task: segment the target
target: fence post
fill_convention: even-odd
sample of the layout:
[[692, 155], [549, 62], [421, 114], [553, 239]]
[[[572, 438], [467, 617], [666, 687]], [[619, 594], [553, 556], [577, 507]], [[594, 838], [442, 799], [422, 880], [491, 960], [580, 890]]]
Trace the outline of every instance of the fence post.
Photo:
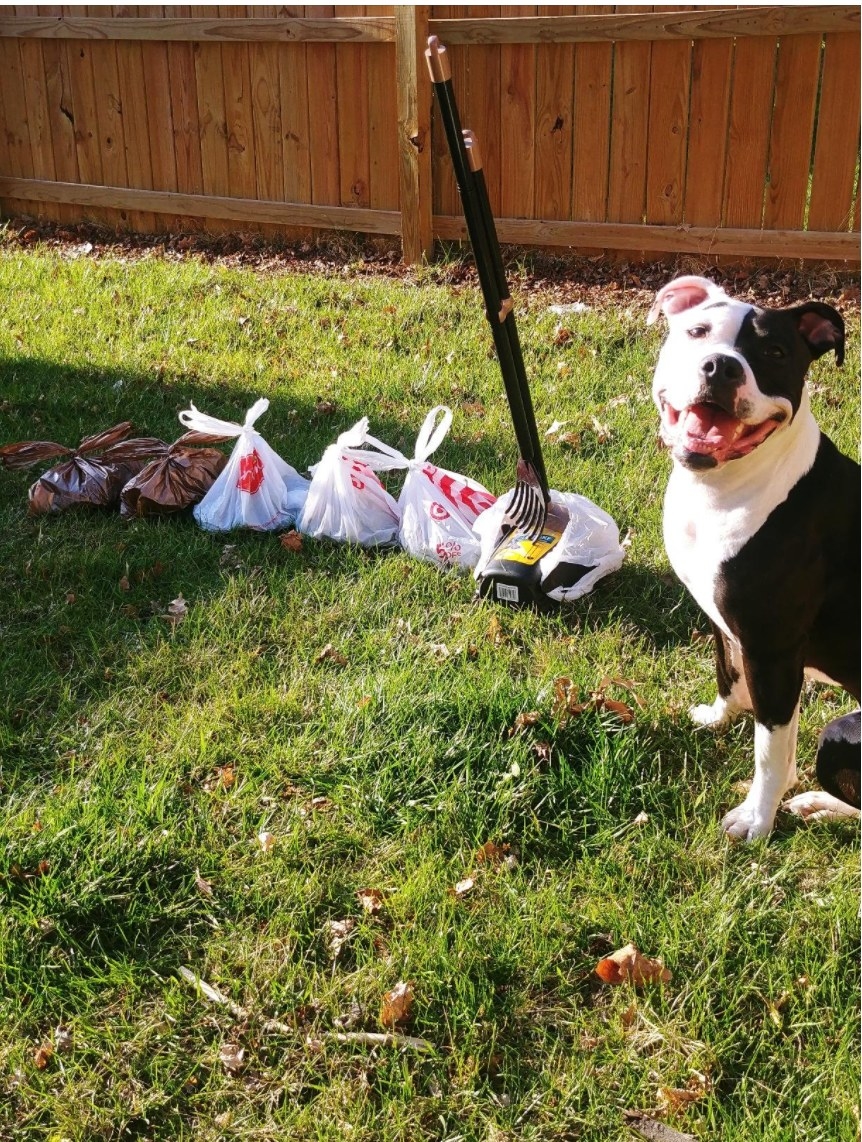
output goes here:
[[396, 86], [397, 90], [399, 185], [403, 260], [409, 264], [417, 263], [432, 253], [432, 224], [431, 146], [430, 127], [431, 96], [430, 81], [424, 57], [428, 31], [429, 6], [395, 5]]

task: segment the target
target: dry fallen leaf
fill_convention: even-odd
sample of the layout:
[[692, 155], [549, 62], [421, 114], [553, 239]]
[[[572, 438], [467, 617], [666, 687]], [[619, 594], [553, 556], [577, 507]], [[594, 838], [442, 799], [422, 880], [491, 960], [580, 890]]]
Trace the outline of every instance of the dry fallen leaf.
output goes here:
[[319, 415], [331, 415], [335, 413], [337, 406], [336, 402], [328, 400], [320, 399], [315, 403], [315, 413]]
[[455, 884], [453, 892], [456, 899], [461, 899], [473, 889], [475, 885], [475, 878], [472, 876], [468, 876]]
[[383, 906], [384, 898], [384, 894], [380, 889], [370, 888], [364, 888], [357, 891], [356, 896], [364, 912], [370, 915], [375, 915], [380, 912]]
[[393, 989], [383, 995], [379, 1018], [382, 1025], [389, 1028], [402, 1025], [408, 1021], [414, 997], [414, 988], [412, 983], [406, 982], [399, 982]]
[[352, 918], [347, 918], [343, 920], [330, 920], [328, 923], [329, 932], [331, 937], [329, 946], [333, 957], [338, 956], [344, 943], [349, 939], [355, 928], [356, 921]]
[[45, 1069], [54, 1053], [54, 1046], [50, 1043], [46, 1042], [39, 1046], [35, 1052], [33, 1057], [33, 1061], [36, 1067], [41, 1070]]
[[195, 869], [195, 885], [198, 891], [203, 895], [209, 897], [213, 897], [213, 892], [212, 885], [205, 879], [201, 875], [199, 869]]
[[168, 603], [167, 613], [163, 616], [174, 628], [186, 619], [188, 608], [187, 604], [180, 593], [177, 598]]
[[297, 531], [292, 529], [281, 535], [280, 540], [281, 545], [287, 550], [296, 553], [300, 552], [303, 547], [302, 535]]
[[66, 596], [66, 601], [67, 605], [73, 605], [76, 601], [76, 595], [72, 592], [68, 592]]
[[64, 1053], [70, 1051], [73, 1045], [73, 1038], [71, 1029], [63, 1025], [58, 1025], [54, 1031], [54, 1045], [57, 1052]]
[[514, 724], [509, 730], [509, 737], [513, 736], [528, 727], [536, 725], [538, 723], [540, 716], [538, 711], [527, 711], [519, 713], [516, 717]]
[[269, 852], [277, 842], [275, 835], [267, 831], [260, 831], [257, 838], [261, 847], [264, 852]]
[[218, 770], [219, 776], [219, 784], [225, 789], [229, 789], [235, 784], [236, 778], [235, 771], [232, 765], [225, 765]]
[[478, 863], [494, 867], [504, 866], [511, 869], [517, 866], [517, 858], [511, 851], [511, 846], [507, 843], [499, 845], [489, 840], [482, 845], [475, 853], [475, 858]]
[[219, 1050], [219, 1058], [222, 1064], [229, 1073], [236, 1074], [242, 1070], [245, 1051], [244, 1048], [236, 1044], [228, 1042], [222, 1044]]
[[647, 983], [658, 982], [668, 982], [672, 977], [672, 973], [665, 967], [660, 959], [651, 959], [641, 954], [634, 944], [630, 943], [623, 948], [600, 960], [594, 970], [604, 983], [613, 984], [630, 982], [637, 986]]
[[121, 591], [126, 592], [130, 591], [130, 583], [127, 575], [123, 575], [119, 581], [119, 587]]
[[315, 657], [314, 662], [319, 663], [329, 661], [338, 666], [346, 666], [348, 663], [348, 659], [334, 648], [333, 643], [327, 643], [324, 647]]

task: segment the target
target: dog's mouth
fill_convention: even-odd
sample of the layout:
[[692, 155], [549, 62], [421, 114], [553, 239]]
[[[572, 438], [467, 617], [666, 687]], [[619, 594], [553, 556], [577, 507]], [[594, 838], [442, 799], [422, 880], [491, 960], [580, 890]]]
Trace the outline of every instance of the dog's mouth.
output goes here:
[[662, 398], [661, 406], [662, 435], [666, 444], [670, 447], [682, 462], [694, 467], [710, 467], [750, 454], [772, 434], [786, 418], [783, 412], [756, 424], [749, 424], [715, 403], [700, 401], [679, 411]]

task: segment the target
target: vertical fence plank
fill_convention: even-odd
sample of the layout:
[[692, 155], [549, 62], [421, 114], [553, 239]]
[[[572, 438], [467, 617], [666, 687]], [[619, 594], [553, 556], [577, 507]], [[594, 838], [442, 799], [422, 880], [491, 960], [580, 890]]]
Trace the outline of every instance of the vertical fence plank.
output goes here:
[[[56, 41], [46, 41], [41, 44], [45, 75], [47, 110], [51, 138], [55, 177], [62, 181], [75, 182], [79, 180], [71, 86], [68, 62], [68, 44]], [[61, 221], [75, 219], [79, 213], [73, 205], [59, 204], [56, 208], [56, 217]], [[59, 16], [63, 9], [59, 6], [39, 6], [40, 13], [47, 16]]]
[[[571, 217], [576, 220], [604, 222], [607, 215], [608, 173], [611, 130], [611, 92], [613, 57], [613, 45], [581, 43], [575, 47], [574, 68], [572, 206]], [[601, 6], [580, 6], [578, 11], [588, 15], [608, 11]]]
[[[258, 197], [254, 150], [254, 127], [252, 119], [252, 102], [249, 47], [248, 43], [223, 43], [221, 48], [224, 89], [225, 123], [230, 194], [237, 197], [252, 198]], [[221, 18], [244, 18], [247, 14], [246, 6], [221, 6], [216, 10]]]
[[[535, 168], [535, 211], [538, 218], [567, 219], [572, 214], [573, 97], [574, 51], [572, 44], [542, 44], [537, 56]], [[538, 15], [570, 14], [577, 10], [571, 7], [553, 8], [539, 7]]]
[[[343, 206], [367, 207], [369, 202], [370, 165], [368, 147], [368, 77], [367, 44], [338, 44], [336, 51], [336, 62], [338, 97], [338, 142], [340, 186], [340, 201]], [[338, 15], [365, 15], [365, 7], [340, 5]]]
[[[282, 176], [284, 199], [288, 202], [313, 202], [309, 126], [307, 51], [305, 44], [285, 44], [278, 47], [281, 123], [283, 149]], [[286, 15], [303, 15], [304, 8], [285, 9]]]
[[[645, 218], [647, 223], [676, 224], [682, 222], [685, 185], [691, 67], [691, 42], [660, 41], [652, 45], [649, 111], [649, 135], [647, 157]], [[656, 12], [671, 10], [657, 6]], [[688, 10], [681, 6], [677, 10]]]
[[[146, 102], [149, 132], [150, 163], [153, 189], [178, 190], [177, 163], [174, 142], [174, 122], [171, 98], [171, 79], [169, 66], [168, 45], [163, 42], [146, 42], [141, 44], [142, 64], [144, 71], [144, 97]], [[183, 221], [176, 216], [164, 214], [154, 214], [154, 229], [161, 231], [179, 230]], [[150, 13], [154, 16], [164, 15], [163, 7], [142, 8], [142, 14]]]
[[[267, 200], [278, 201], [282, 199], [284, 191], [283, 168], [284, 163], [278, 45], [274, 43], [252, 43], [249, 47], [252, 119], [254, 138], [253, 147], [258, 197]], [[276, 10], [255, 8], [252, 13], [274, 17]]]
[[723, 211], [723, 226], [761, 228], [771, 120], [776, 42], [772, 37], [759, 37], [748, 39], [738, 37], [735, 44], [727, 157], [725, 169], [725, 201]]
[[[499, 45], [470, 45], [467, 54], [466, 86], [463, 101], [463, 126], [474, 130], [480, 143], [484, 174], [492, 211], [499, 214], [501, 185], [500, 116], [501, 91], [500, 76], [501, 49]], [[492, 18], [500, 15], [500, 7], [470, 6], [470, 16], [476, 18]]]
[[[149, 111], [146, 100], [142, 98], [146, 83], [141, 43], [133, 41], [118, 41], [115, 45], [125, 157], [126, 185], [135, 188], [151, 189], [153, 185], [149, 138], [150, 138]], [[155, 215], [150, 212], [128, 212], [126, 220], [130, 229], [139, 233], [151, 233], [156, 229]], [[110, 11], [114, 17], [139, 17], [145, 15], [139, 7], [114, 6]]]
[[420, 261], [432, 252], [431, 156], [430, 151], [430, 108], [431, 86], [424, 55], [428, 32], [428, 6], [396, 6], [396, 69], [399, 170], [399, 201], [401, 217], [402, 256], [405, 261], [412, 264]]
[[[500, 165], [502, 174], [500, 190], [500, 215], [506, 217], [534, 218], [535, 206], [534, 166], [535, 162], [536, 70], [537, 47], [532, 44], [504, 44], [500, 50], [501, 107]], [[505, 8], [505, 15], [528, 17], [536, 14], [537, 6], [519, 6]]]
[[[230, 194], [230, 185], [227, 140], [227, 129], [221, 44], [217, 43], [194, 42], [195, 87], [198, 116], [203, 194], [226, 196]], [[205, 8], [192, 6], [191, 16], [200, 16], [206, 14]]]
[[[46, 87], [45, 66], [40, 41], [22, 40], [18, 44], [21, 70], [34, 177], [50, 179], [56, 178]], [[33, 212], [52, 219], [60, 218], [58, 207], [53, 204], [43, 203]], [[34, 6], [15, 6], [14, 11], [17, 16], [35, 15], [39, 10]]]
[[[84, 182], [98, 184], [103, 183], [96, 100], [91, 59], [91, 42], [70, 40], [68, 46], [68, 63], [74, 113], [75, 140], [80, 178]], [[63, 15], [74, 15], [73, 8], [63, 6]]]
[[858, 92], [860, 88], [860, 41], [857, 35], [850, 33], [826, 34], [810, 204], [807, 228], [814, 230], [845, 230], [849, 227], [857, 162], [860, 125], [860, 105], [858, 99], [848, 98], [848, 92]]
[[769, 166], [764, 209], [764, 227], [774, 229], [802, 229], [806, 211], [809, 180], [809, 169], [821, 57], [821, 35], [788, 35], [779, 41], [775, 98], [770, 144]]
[[[434, 213], [446, 216], [458, 216], [462, 212], [445, 134], [441, 121], [436, 98], [432, 98], [431, 118], [432, 170], [432, 209]], [[446, 45], [452, 74], [453, 88], [457, 99], [464, 95], [463, 45]], [[431, 18], [445, 19], [455, 17], [460, 10], [450, 6], [433, 6], [430, 10]]]
[[[399, 209], [398, 177], [399, 165], [399, 127], [398, 92], [396, 80], [396, 46], [388, 43], [367, 44], [368, 53], [369, 151], [369, 204], [374, 209]], [[425, 144], [430, 147], [430, 138]]]
[[[335, 44], [311, 43], [307, 47], [307, 65], [310, 162], [312, 200], [314, 204], [338, 205], [340, 201], [340, 190], [338, 111]], [[334, 6], [313, 6], [306, 8], [306, 13], [323, 18], [335, 15]]]
[[689, 225], [720, 225], [724, 190], [733, 52], [733, 39], [696, 40], [693, 47], [684, 218]]
[[[199, 115], [197, 101], [194, 45], [190, 43], [172, 43], [168, 44], [168, 63], [177, 189], [182, 192], [197, 194], [203, 193], [203, 178]], [[178, 17], [191, 15], [189, 6], [177, 6], [171, 10]], [[185, 226], [191, 230], [200, 224], [189, 219]]]
[[[92, 44], [91, 54], [98, 134], [97, 144], [101, 160], [103, 182], [107, 185], [128, 186], [125, 139], [116, 42], [106, 41]], [[97, 7], [88, 7], [85, 13], [91, 16], [95, 14], [104, 16], [106, 11]], [[127, 212], [120, 210], [117, 225], [128, 226]]]
[[646, 198], [647, 149], [648, 143], [650, 74], [652, 43], [618, 42], [615, 46], [613, 88], [613, 107], [609, 173], [608, 220], [634, 223], [643, 222]]

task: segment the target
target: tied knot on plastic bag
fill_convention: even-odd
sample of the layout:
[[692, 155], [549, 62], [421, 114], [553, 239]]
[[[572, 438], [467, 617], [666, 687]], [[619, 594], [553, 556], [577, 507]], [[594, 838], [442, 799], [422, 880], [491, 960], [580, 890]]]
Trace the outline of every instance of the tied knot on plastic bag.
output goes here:
[[312, 478], [298, 530], [310, 536], [369, 546], [388, 546], [397, 543], [401, 519], [400, 507], [382, 484], [376, 472], [408, 468], [411, 461], [405, 456], [368, 433], [368, 417], [363, 417], [349, 429], [339, 435], [335, 443], [327, 447], [319, 463], [311, 468]]
[[39, 477], [29, 489], [29, 514], [36, 515], [60, 511], [79, 506], [111, 507], [118, 502], [123, 486], [143, 468], [151, 457], [167, 447], [162, 440], [148, 437], [127, 439], [134, 426], [127, 420], [100, 433], [87, 437], [74, 449], [49, 441], [20, 442], [0, 448], [0, 462], [8, 469], [25, 469], [39, 462], [61, 455], [64, 459]]
[[428, 459], [446, 437], [452, 424], [452, 412], [448, 407], [440, 405], [430, 410], [418, 434], [413, 459], [408, 464], [408, 472], [399, 500], [401, 512], [400, 541], [405, 550], [416, 557], [444, 566], [455, 566], [467, 569], [474, 567], [480, 556], [481, 544], [472, 528], [478, 517], [495, 503], [495, 497], [480, 484], [466, 477], [438, 467]]
[[206, 530], [227, 531], [237, 527], [247, 527], [258, 530], [275, 530], [293, 525], [301, 514], [309, 486], [308, 481], [274, 451], [253, 426], [269, 405], [268, 399], [260, 398], [249, 409], [242, 424], [217, 418], [201, 412], [192, 404], [178, 415], [181, 422], [190, 431], [238, 440], [227, 462], [203, 498], [194, 508], [195, 520]]
[[171, 444], [167, 446], [121, 489], [120, 516], [127, 520], [137, 517], [166, 514], [181, 511], [199, 502], [210, 488], [227, 463], [227, 455], [215, 448], [205, 446], [226, 442], [228, 436], [190, 431]]

